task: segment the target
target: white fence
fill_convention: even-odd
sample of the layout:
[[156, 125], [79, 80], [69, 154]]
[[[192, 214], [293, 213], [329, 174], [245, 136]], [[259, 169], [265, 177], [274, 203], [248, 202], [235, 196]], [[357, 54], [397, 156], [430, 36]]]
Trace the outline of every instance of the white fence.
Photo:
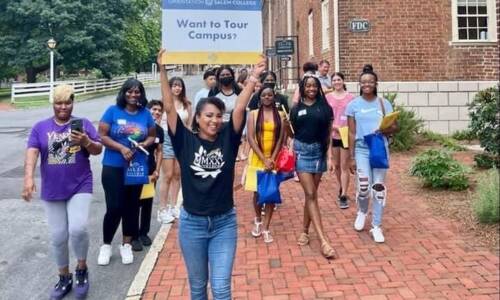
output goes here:
[[[104, 79], [85, 81], [58, 81], [54, 82], [54, 87], [61, 84], [68, 84], [74, 86], [75, 94], [78, 95], [113, 90], [120, 88], [124, 81], [133, 76], [145, 84], [158, 81], [159, 79], [159, 74], [151, 73], [141, 73], [136, 75], [117, 77], [110, 80]], [[30, 97], [45, 96], [49, 97], [51, 85], [50, 82], [44, 82], [42, 83], [16, 83], [12, 84], [11, 93], [11, 103], [15, 103], [20, 101], [24, 98]]]

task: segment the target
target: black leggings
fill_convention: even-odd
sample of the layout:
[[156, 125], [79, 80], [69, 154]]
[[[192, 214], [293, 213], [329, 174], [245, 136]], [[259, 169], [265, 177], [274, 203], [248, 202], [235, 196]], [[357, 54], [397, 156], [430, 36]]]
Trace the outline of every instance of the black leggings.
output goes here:
[[153, 202], [153, 198], [150, 198], [146, 199], [141, 199], [140, 202], [140, 219], [139, 232], [139, 236], [145, 236], [149, 233], [150, 227], [151, 218]]
[[138, 233], [139, 199], [143, 185], [124, 185], [124, 168], [103, 166], [102, 171], [102, 183], [105, 193], [106, 207], [106, 211], [103, 222], [103, 240], [104, 244], [111, 244], [114, 235], [121, 221], [122, 221], [122, 236], [136, 237]]

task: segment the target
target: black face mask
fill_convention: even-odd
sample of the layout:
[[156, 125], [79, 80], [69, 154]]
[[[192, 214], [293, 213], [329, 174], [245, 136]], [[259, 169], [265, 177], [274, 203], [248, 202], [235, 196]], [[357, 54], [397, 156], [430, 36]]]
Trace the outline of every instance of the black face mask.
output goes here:
[[263, 87], [268, 88], [270, 88], [274, 90], [276, 86], [276, 83], [272, 83], [268, 82], [269, 83], [265, 83], [264, 82]]
[[234, 80], [235, 79], [231, 76], [227, 77], [224, 77], [219, 79], [220, 83], [224, 86], [227, 86], [231, 84]]

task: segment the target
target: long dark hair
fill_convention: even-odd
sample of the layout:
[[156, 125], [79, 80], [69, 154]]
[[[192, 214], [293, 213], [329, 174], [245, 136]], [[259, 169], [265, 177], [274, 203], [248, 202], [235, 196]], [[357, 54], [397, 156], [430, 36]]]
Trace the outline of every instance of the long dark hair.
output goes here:
[[[271, 106], [273, 115], [274, 129], [272, 148], [271, 153], [274, 152], [275, 148], [277, 145], [282, 124], [280, 115], [278, 110], [275, 104], [275, 100], [276, 94], [274, 90], [268, 87], [263, 87], [258, 91], [257, 96], [260, 104], [261, 99], [261, 95], [264, 90], [269, 89], [273, 92], [273, 102]], [[259, 107], [255, 124], [255, 133], [256, 139], [260, 149], [263, 149], [263, 138], [264, 110], [263, 105], [259, 105]]]
[[[330, 136], [329, 131], [330, 130], [326, 129], [331, 127], [331, 119], [327, 120], [326, 119], [327, 116], [326, 111], [331, 109], [327, 101], [324, 93], [321, 87], [321, 84], [319, 80], [316, 76], [306, 74], [303, 78], [299, 83], [299, 89], [302, 103], [305, 96], [305, 86], [308, 79], [312, 78], [315, 82], [317, 87], [318, 87], [318, 91], [316, 95], [316, 100], [321, 107], [320, 111], [324, 114], [322, 114], [323, 121], [329, 123], [330, 127], [326, 126], [325, 128], [319, 128], [319, 130], [323, 130], [321, 138], [321, 148], [324, 157], [327, 153]], [[298, 114], [298, 109], [294, 109], [294, 114]], [[295, 115], [292, 119], [296, 119]]]
[[214, 96], [218, 94], [221, 90], [220, 75], [221, 74], [223, 70], [228, 70], [233, 78], [233, 82], [231, 84], [232, 89], [235, 94], [239, 95], [241, 91], [241, 89], [238, 85], [234, 79], [235, 79], [235, 74], [233, 69], [228, 65], [222, 65], [217, 69], [216, 74], [216, 81], [217, 83], [215, 87], [211, 89], [208, 96]]
[[192, 130], [195, 134], [199, 132], [199, 125], [196, 119], [196, 116], [200, 116], [202, 111], [206, 105], [211, 104], [213, 105], [220, 110], [222, 114], [225, 112], [225, 105], [223, 101], [217, 97], [208, 97], [204, 98], [201, 98], [198, 102], [195, 109], [195, 116], [192, 121], [192, 127], [191, 125]]
[[172, 90], [172, 88], [175, 82], [180, 82], [182, 89], [181, 93], [180, 93], [179, 97], [183, 105], [184, 109], [188, 109], [188, 107], [190, 103], [186, 95], [186, 87], [184, 82], [182, 78], [176, 76], [169, 79], [169, 85]]
[[269, 70], [265, 71], [260, 75], [260, 79], [259, 77], [261, 83], [264, 83], [265, 79], [270, 75], [271, 75], [276, 83], [277, 79], [277, 76], [273, 71]]
[[146, 107], [148, 100], [147, 101], [145, 90], [143, 85], [142, 82], [134, 78], [128, 78], [123, 84], [118, 93], [116, 100], [116, 105], [121, 108], [123, 109], [125, 108], [127, 103], [126, 100], [126, 92], [131, 89], [136, 88], [138, 88], [140, 92], [140, 97], [138, 101], [138, 109], [143, 109]]
[[305, 85], [308, 79], [312, 78], [315, 82], [318, 88], [318, 92], [316, 96], [316, 100], [322, 101], [326, 103], [326, 98], [324, 93], [321, 87], [321, 84], [318, 78], [314, 75], [305, 74], [305, 75], [299, 83], [299, 89], [301, 100], [305, 97]]
[[[378, 77], [376, 73], [375, 73], [372, 65], [371, 64], [368, 64], [364, 65], [362, 72], [359, 77], [359, 81], [361, 81], [361, 77], [366, 74], [369, 74], [374, 76], [375, 78], [375, 83], [378, 83]], [[377, 96], [377, 88], [375, 85], [374, 91], [374, 95]], [[362, 89], [360, 86], [360, 93], [361, 97], [363, 94]]]

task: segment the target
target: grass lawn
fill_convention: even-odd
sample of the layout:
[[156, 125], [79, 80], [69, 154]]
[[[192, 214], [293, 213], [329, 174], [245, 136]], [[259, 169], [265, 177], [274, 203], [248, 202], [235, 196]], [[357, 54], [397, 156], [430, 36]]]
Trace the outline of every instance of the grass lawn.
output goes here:
[[[32, 97], [19, 98], [14, 105], [15, 108], [20, 109], [24, 109], [40, 107], [48, 106], [50, 105], [48, 96], [36, 96]], [[118, 89], [111, 90], [98, 92], [81, 95], [76, 95], [76, 101], [79, 102], [83, 101], [100, 96], [116, 94]], [[10, 102], [11, 91], [9, 87], [4, 89], [0, 89], [0, 102]], [[147, 83], [144, 87], [155, 85], [157, 83]]]
[[6, 101], [10, 101], [11, 91], [11, 89], [9, 88], [1, 88], [0, 91], [0, 102]]

